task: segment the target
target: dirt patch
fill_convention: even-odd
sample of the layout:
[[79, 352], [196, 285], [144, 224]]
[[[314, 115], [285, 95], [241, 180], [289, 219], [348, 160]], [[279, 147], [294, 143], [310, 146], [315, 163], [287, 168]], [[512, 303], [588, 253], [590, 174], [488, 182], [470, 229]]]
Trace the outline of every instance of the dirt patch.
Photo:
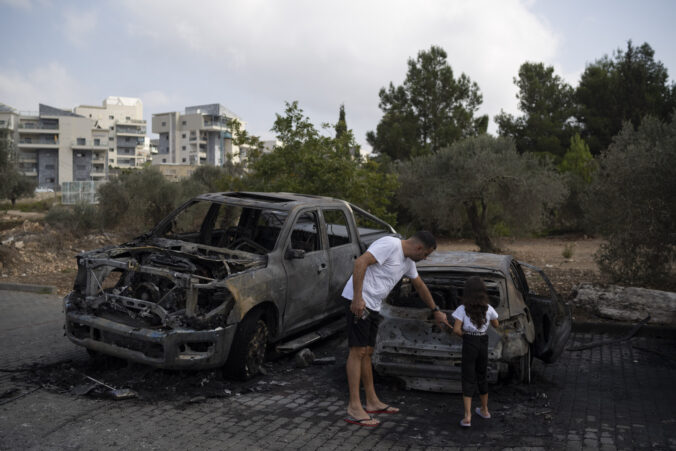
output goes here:
[[[504, 239], [497, 243], [503, 254], [511, 255], [521, 261], [535, 265], [543, 269], [558, 292], [567, 300], [572, 299], [574, 286], [583, 282], [598, 283], [604, 281], [594, 260], [594, 255], [604, 241], [602, 239], [576, 235], [572, 236], [537, 238]], [[471, 240], [440, 240], [438, 250], [471, 251], [478, 251], [478, 247]]]

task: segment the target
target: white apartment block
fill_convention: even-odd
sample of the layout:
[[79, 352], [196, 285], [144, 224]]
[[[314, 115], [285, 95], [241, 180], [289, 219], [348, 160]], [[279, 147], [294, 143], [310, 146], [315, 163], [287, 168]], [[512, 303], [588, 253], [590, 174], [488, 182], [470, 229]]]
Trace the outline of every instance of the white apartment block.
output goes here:
[[143, 118], [143, 105], [141, 100], [137, 98], [110, 96], [103, 101], [101, 106], [92, 106], [82, 105], [73, 109], [75, 113], [93, 120], [95, 129], [103, 129], [108, 130], [109, 134], [107, 138], [108, 142], [107, 164], [111, 168], [132, 168], [141, 166], [149, 159], [148, 154], [145, 150], [146, 122]]
[[173, 112], [153, 114], [152, 121], [152, 132], [160, 135], [157, 147], [157, 154], [153, 156], [153, 165], [171, 164], [184, 165], [202, 165], [206, 164], [222, 166], [229, 157], [234, 161], [239, 161], [240, 157], [239, 153], [240, 149], [232, 143], [232, 135], [231, 120], [239, 121], [243, 131], [246, 124], [238, 117], [219, 103], [186, 107], [184, 113]]
[[67, 111], [40, 104], [38, 114], [19, 114], [16, 132], [16, 144], [19, 168], [25, 175], [35, 177], [39, 187], [58, 189], [62, 182], [100, 180], [106, 179], [106, 154], [108, 147], [108, 131], [104, 129], [94, 129], [92, 120]]
[[63, 182], [84, 181], [99, 181], [107, 179], [110, 167], [139, 167], [148, 158], [144, 153], [146, 123], [142, 118], [142, 105], [141, 100], [121, 97], [110, 97], [103, 101], [103, 106], [77, 106], [73, 112], [40, 104], [38, 112], [23, 113], [0, 103], [0, 131], [5, 130], [15, 145], [19, 170], [28, 176], [35, 177], [38, 186], [58, 190]]

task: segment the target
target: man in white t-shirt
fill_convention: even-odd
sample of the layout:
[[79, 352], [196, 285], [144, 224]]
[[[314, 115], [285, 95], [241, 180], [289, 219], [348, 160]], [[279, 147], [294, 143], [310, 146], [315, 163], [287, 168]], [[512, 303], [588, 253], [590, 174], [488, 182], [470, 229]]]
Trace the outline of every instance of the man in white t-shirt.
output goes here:
[[[420, 231], [407, 240], [403, 240], [393, 237], [384, 237], [376, 241], [355, 261], [353, 274], [344, 288], [342, 295], [346, 300], [346, 315], [349, 352], [346, 367], [350, 397], [345, 421], [362, 426], [375, 427], [380, 423], [369, 414], [377, 413], [398, 413], [399, 409], [383, 403], [377, 396], [374, 389], [371, 358], [374, 348], [382, 302], [403, 276], [407, 276], [424, 302], [432, 309], [436, 321], [450, 326], [444, 313], [436, 306], [431, 294], [417, 272], [415, 262], [425, 259], [436, 249], [436, 240], [430, 232]], [[359, 389], [360, 380], [364, 387], [366, 402], [365, 409], [361, 403]]]

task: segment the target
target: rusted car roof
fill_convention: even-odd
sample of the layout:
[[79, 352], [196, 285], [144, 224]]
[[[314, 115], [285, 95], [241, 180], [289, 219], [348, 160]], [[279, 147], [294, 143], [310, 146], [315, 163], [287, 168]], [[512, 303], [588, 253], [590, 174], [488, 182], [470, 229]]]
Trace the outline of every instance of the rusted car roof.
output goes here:
[[197, 199], [210, 201], [234, 203], [244, 205], [254, 205], [266, 208], [288, 210], [292, 209], [297, 206], [309, 203], [315, 206], [328, 206], [347, 205], [345, 201], [328, 197], [290, 193], [244, 192], [221, 192], [217, 193], [210, 193], [197, 196]]
[[473, 252], [449, 251], [435, 251], [426, 259], [417, 263], [417, 268], [429, 268], [440, 267], [447, 268], [451, 267], [466, 268], [478, 268], [501, 272], [505, 275], [509, 274], [509, 266], [513, 258], [508, 255], [502, 255]]

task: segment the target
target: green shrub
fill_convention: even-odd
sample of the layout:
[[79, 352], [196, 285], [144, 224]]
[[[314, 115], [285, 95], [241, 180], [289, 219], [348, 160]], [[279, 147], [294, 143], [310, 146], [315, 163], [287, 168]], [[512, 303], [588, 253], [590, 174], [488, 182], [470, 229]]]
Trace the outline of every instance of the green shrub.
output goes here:
[[75, 234], [90, 231], [99, 227], [100, 223], [97, 208], [94, 204], [79, 203], [73, 206], [55, 205], [48, 211], [45, 217], [45, 222], [56, 228]]
[[602, 246], [596, 256], [599, 268], [615, 282], [658, 288], [665, 286], [673, 279], [672, 267], [676, 259], [676, 235], [673, 230], [676, 219], [676, 204], [672, 194], [676, 192], [676, 117], [669, 125], [647, 116], [636, 131], [629, 122], [614, 139], [612, 145], [601, 155], [599, 169], [590, 187], [586, 204], [587, 215], [596, 230], [606, 235], [608, 242]]

